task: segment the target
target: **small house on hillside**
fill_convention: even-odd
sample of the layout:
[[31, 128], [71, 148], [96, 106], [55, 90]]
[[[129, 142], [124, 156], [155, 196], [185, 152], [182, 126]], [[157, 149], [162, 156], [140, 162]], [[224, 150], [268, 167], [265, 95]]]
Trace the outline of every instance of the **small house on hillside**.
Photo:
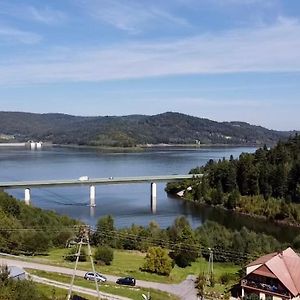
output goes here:
[[263, 256], [252, 262], [246, 266], [246, 276], [241, 280], [242, 297], [254, 299], [255, 298], [265, 300], [294, 299], [300, 300], [300, 257], [290, 248], [287, 249], [279, 253], [273, 253]]
[[26, 272], [21, 268], [14, 266], [9, 266], [8, 269], [9, 274], [9, 278], [16, 280], [22, 280], [26, 279]]

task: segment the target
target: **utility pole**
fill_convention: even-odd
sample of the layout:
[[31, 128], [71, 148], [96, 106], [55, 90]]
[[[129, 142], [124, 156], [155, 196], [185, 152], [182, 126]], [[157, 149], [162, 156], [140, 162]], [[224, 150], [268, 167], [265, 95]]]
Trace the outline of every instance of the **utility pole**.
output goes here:
[[94, 277], [97, 294], [98, 300], [102, 300], [100, 298], [100, 294], [98, 285], [98, 281], [97, 281], [95, 268], [92, 256], [92, 253], [90, 245], [89, 237], [90, 229], [89, 231], [89, 226], [85, 226], [80, 229], [79, 235], [80, 237], [80, 242], [76, 244], [80, 246], [78, 246], [78, 252], [74, 255], [76, 255], [75, 267], [74, 268], [72, 277], [69, 290], [67, 297], [67, 300], [71, 299], [74, 282], [75, 276], [76, 276], [76, 272], [81, 251], [82, 245], [87, 245], [88, 249], [88, 254], [90, 258], [93, 274], [94, 272]]
[[211, 285], [211, 281], [213, 277], [213, 250], [210, 248], [208, 248], [209, 252], [208, 270], [207, 275], [207, 280]]

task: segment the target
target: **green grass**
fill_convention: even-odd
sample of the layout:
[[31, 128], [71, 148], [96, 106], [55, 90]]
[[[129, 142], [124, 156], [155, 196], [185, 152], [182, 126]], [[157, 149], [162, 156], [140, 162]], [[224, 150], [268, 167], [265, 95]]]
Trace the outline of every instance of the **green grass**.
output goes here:
[[[144, 260], [145, 254], [137, 251], [132, 251], [114, 250], [114, 258], [112, 264], [109, 266], [96, 265], [96, 270], [101, 273], [119, 276], [132, 276], [140, 280], [169, 283], [178, 282], [171, 277], [161, 276], [156, 274], [152, 274], [145, 272], [140, 271], [140, 267], [144, 264]], [[74, 268], [74, 262], [69, 262], [64, 260], [64, 256], [68, 253], [69, 249], [54, 249], [49, 251], [49, 255], [45, 256], [37, 256], [32, 258], [34, 261], [47, 264], [63, 266], [64, 267]], [[83, 270], [90, 270], [91, 266], [90, 261], [85, 262], [78, 262], [78, 269]]]
[[[181, 282], [183, 280], [190, 274], [198, 275], [200, 273], [206, 272], [208, 268], [208, 262], [203, 258], [198, 258], [196, 262], [192, 263], [191, 266], [184, 268], [180, 268], [177, 266], [175, 266], [170, 275], [173, 279], [173, 280], [177, 282]], [[235, 274], [239, 271], [240, 267], [231, 263], [214, 263], [214, 275], [217, 281], [219, 277], [219, 276], [223, 274], [224, 273], [228, 273]]]
[[[149, 290], [151, 294], [151, 299], [155, 300], [159, 300], [163, 299], [168, 300], [174, 300], [178, 299], [177, 297], [163, 292], [151, 289], [146, 289], [134, 287], [120, 286], [116, 284], [110, 283], [100, 283], [99, 286], [99, 290], [103, 292], [122, 296], [127, 297], [134, 300], [140, 300], [143, 293], [146, 294]], [[34, 270], [26, 270], [31, 274], [65, 283], [70, 283], [71, 279], [71, 276], [61, 274], [42, 271]], [[95, 289], [95, 282], [87, 281], [80, 277], [76, 277], [74, 283], [76, 285], [88, 288]]]
[[[162, 276], [140, 271], [140, 267], [143, 266], [145, 254], [137, 251], [114, 250], [114, 260], [110, 266], [100, 266], [96, 265], [96, 270], [101, 273], [119, 276], [124, 276], [129, 275], [141, 280], [168, 283], [178, 283], [186, 279], [189, 274], [197, 275], [201, 272], [205, 272], [208, 268], [208, 264], [206, 260], [202, 258], [200, 258], [190, 266], [185, 268], [180, 268], [176, 265], [169, 276]], [[54, 249], [50, 251], [48, 256], [38, 256], [34, 258], [35, 260], [49, 264], [53, 264], [73, 268], [75, 264], [64, 260], [64, 256], [68, 253], [69, 249]], [[214, 272], [216, 279], [223, 273], [228, 273], [235, 274], [241, 267], [230, 263], [214, 263]], [[91, 266], [89, 260], [88, 262], [79, 262], [78, 269], [85, 270], [90, 270]]]
[[[48, 298], [50, 299], [61, 300], [65, 300], [68, 292], [67, 290], [42, 284], [36, 284], [36, 288], [41, 292]], [[75, 294], [83, 297], [89, 300], [95, 300], [98, 298], [92, 296], [79, 293], [77, 293]]]

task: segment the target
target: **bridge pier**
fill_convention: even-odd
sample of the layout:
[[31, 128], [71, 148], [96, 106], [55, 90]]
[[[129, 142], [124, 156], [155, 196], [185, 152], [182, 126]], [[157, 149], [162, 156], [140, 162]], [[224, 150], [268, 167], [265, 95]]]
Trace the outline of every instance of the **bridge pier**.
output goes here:
[[30, 188], [26, 188], [25, 190], [24, 197], [25, 204], [30, 205], [31, 197], [31, 192]]
[[157, 192], [156, 183], [152, 182], [151, 185], [151, 197], [150, 201], [151, 211], [152, 213], [156, 213], [157, 203]]
[[95, 198], [96, 200], [96, 187], [93, 185], [91, 185], [90, 188], [90, 207], [95, 207], [96, 205]]

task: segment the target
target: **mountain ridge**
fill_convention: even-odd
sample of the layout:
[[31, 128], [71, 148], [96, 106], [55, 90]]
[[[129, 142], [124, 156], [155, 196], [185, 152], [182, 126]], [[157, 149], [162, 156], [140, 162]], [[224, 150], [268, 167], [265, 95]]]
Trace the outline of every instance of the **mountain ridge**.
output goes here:
[[26, 112], [14, 112], [2, 111], [0, 114], [0, 134], [14, 136], [16, 141], [26, 141], [30, 139], [40, 140], [57, 144], [71, 144], [101, 146], [115, 146], [130, 147], [138, 145], [155, 144], [196, 144], [198, 140], [202, 144], [254, 145], [271, 144], [275, 144], [278, 140], [286, 138], [294, 132], [288, 131], [277, 131], [240, 121], [220, 122], [215, 121], [205, 118], [201, 118], [176, 112], [167, 112], [155, 115], [145, 115], [139, 114], [120, 116], [76, 116], [60, 113], [45, 113], [41, 114]]

